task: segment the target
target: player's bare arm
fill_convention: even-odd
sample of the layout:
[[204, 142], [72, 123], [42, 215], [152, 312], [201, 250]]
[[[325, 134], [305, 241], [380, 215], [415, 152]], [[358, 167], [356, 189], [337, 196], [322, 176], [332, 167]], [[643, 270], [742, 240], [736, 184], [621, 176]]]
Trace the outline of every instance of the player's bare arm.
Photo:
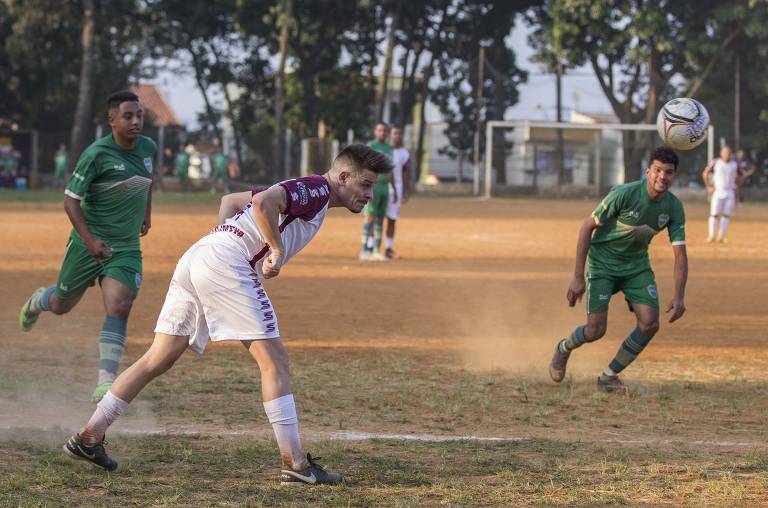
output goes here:
[[710, 183], [709, 178], [710, 174], [714, 171], [715, 161], [711, 161], [704, 169], [702, 173], [702, 179], [705, 186], [711, 193], [714, 189], [713, 185]]
[[89, 230], [83, 213], [81, 207], [81, 201], [65, 194], [64, 207], [70, 221], [75, 229], [82, 239], [92, 256], [97, 259], [106, 259], [112, 257], [112, 248], [102, 240], [94, 237]]
[[243, 192], [225, 194], [221, 199], [220, 207], [218, 215], [218, 224], [222, 224], [229, 218], [233, 216], [238, 212], [245, 209], [252, 199], [252, 191], [245, 191]]
[[682, 317], [686, 309], [684, 304], [685, 288], [687, 283], [688, 269], [688, 263], [686, 247], [683, 243], [683, 245], [674, 245], [673, 250], [675, 259], [674, 268], [674, 278], [675, 292], [672, 301], [667, 305], [666, 314], [672, 313], [669, 318], [669, 322], [671, 323]]
[[567, 293], [567, 299], [570, 307], [574, 307], [577, 301], [580, 301], [586, 291], [585, 272], [585, 266], [593, 231], [599, 226], [593, 217], [589, 217], [582, 224], [579, 231], [577, 244], [574, 276], [569, 286]]
[[263, 265], [263, 274], [266, 279], [276, 277], [279, 273], [284, 259], [284, 248], [279, 228], [279, 215], [288, 208], [286, 189], [278, 185], [257, 194], [252, 199], [254, 219], [264, 241], [270, 248], [270, 253], [265, 259]]
[[152, 190], [151, 185], [148, 192], [146, 210], [144, 220], [141, 227], [140, 232], [140, 236], [145, 236], [148, 232], [151, 227], [152, 198]]

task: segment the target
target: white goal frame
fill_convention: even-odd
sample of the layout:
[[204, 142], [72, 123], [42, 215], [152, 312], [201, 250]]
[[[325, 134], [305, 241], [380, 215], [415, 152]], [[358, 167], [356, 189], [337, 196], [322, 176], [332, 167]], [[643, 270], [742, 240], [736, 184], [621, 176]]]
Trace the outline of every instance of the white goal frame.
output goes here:
[[[492, 178], [493, 132], [493, 128], [516, 128], [521, 129], [544, 128], [551, 129], [600, 131], [600, 136], [606, 131], [656, 131], [656, 124], [620, 124], [598, 123], [565, 123], [542, 121], [526, 121], [490, 121], [486, 122], [485, 170], [484, 195], [486, 199], [491, 197], [493, 185]], [[708, 125], [707, 141], [707, 160], [712, 160], [714, 156], [715, 141], [714, 136], [714, 128], [712, 124]], [[475, 194], [479, 194], [479, 172], [480, 168], [475, 166], [474, 187]], [[599, 158], [596, 174], [600, 175]], [[599, 177], [597, 184], [599, 186]]]

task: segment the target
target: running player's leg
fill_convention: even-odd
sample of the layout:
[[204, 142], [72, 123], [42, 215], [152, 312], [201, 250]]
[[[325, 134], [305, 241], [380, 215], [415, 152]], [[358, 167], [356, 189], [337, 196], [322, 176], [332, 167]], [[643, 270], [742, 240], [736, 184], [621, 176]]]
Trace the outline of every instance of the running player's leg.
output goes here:
[[708, 221], [708, 233], [707, 242], [713, 242], [715, 239], [718, 223], [718, 219], [722, 216], [722, 208], [723, 204], [722, 201], [717, 194], [713, 194], [710, 203], [710, 215]]
[[106, 275], [101, 282], [102, 294], [106, 315], [99, 334], [99, 356], [100, 356], [97, 385], [92, 396], [93, 402], [98, 402], [106, 394], [116, 377], [124, 353], [126, 337], [127, 322], [136, 294], [137, 288], [128, 287], [123, 282]]
[[364, 216], [364, 221], [362, 229], [361, 242], [361, 248], [359, 256], [360, 260], [369, 260], [372, 252], [373, 242], [372, 234], [373, 230], [374, 217], [370, 213], [370, 203], [367, 203], [363, 210]]
[[399, 217], [400, 207], [400, 201], [401, 197], [399, 196], [395, 199], [394, 193], [390, 193], [389, 201], [386, 212], [387, 223], [386, 228], [386, 247], [385, 254], [388, 258], [393, 259], [398, 257], [393, 247], [396, 227], [396, 222]]
[[69, 239], [62, 264], [56, 284], [36, 289], [25, 303], [20, 312], [19, 323], [23, 331], [30, 331], [41, 313], [48, 311], [58, 315], [65, 314], [77, 305], [88, 287], [92, 286], [101, 268], [99, 262], [91, 256], [86, 247], [80, 241]]
[[79, 435], [85, 445], [89, 447], [95, 446], [101, 443], [108, 427], [124, 413], [127, 406], [143, 389], [151, 381], [168, 370], [188, 347], [188, 337], [156, 333], [152, 344], [142, 357], [124, 371], [114, 382], [111, 388], [100, 402], [90, 419]]
[[603, 372], [598, 380], [598, 388], [608, 391], [613, 391], [617, 389], [625, 389], [624, 385], [618, 380], [618, 376], [644, 349], [659, 329], [659, 312], [658, 297], [654, 274], [650, 269], [627, 279], [622, 285], [622, 290], [637, 318], [637, 326], [630, 333], [618, 350], [614, 358]]
[[288, 355], [280, 338], [259, 340], [244, 340], [243, 343], [257, 363], [261, 373], [262, 399], [265, 412], [273, 428], [284, 467], [281, 473], [281, 485], [323, 484], [336, 484], [342, 481], [341, 475], [326, 471], [311, 459], [309, 453], [305, 456], [302, 448], [296, 408], [291, 386]]

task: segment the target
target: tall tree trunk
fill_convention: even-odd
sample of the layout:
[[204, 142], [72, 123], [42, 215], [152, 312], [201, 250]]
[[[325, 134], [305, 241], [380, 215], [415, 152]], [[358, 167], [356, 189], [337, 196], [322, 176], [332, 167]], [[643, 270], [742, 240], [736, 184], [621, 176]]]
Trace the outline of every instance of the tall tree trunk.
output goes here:
[[385, 108], [388, 89], [390, 72], [395, 44], [395, 33], [399, 24], [401, 5], [401, 1], [398, 1], [395, 13], [389, 30], [384, 64], [382, 72], [380, 76], [376, 97], [377, 111], [377, 120], [383, 119], [383, 115]]
[[287, 55], [287, 47], [289, 31], [289, 23], [292, 10], [292, 0], [283, 0], [283, 9], [278, 20], [280, 26], [279, 49], [279, 60], [277, 72], [275, 76], [275, 134], [273, 142], [273, 152], [272, 161], [275, 175], [281, 175], [283, 172], [283, 156], [285, 149], [284, 125], [285, 89], [285, 67]]
[[227, 114], [229, 118], [232, 129], [234, 139], [236, 154], [236, 159], [241, 172], [243, 167], [242, 150], [241, 138], [236, 120], [235, 109], [235, 104], [227, 87], [227, 83], [222, 83], [226, 104], [227, 102]]
[[315, 80], [316, 72], [311, 66], [302, 65], [299, 71], [299, 76], [302, 84], [303, 96], [303, 110], [305, 122], [309, 130], [307, 134], [310, 137], [317, 137], [318, 133], [318, 124], [317, 101], [315, 86]]
[[206, 113], [209, 122], [214, 131], [214, 132], [220, 143], [223, 141], [221, 131], [219, 127], [215, 112], [208, 96], [207, 89], [208, 88], [203, 75], [203, 68], [200, 56], [191, 44], [190, 44], [187, 49], [192, 58], [196, 83], [202, 95], [206, 109]]
[[93, 59], [94, 0], [83, 0], [83, 23], [81, 45], [82, 43], [82, 57], [78, 90], [78, 97], [70, 143], [71, 150], [70, 163], [70, 170], [74, 165], [82, 152], [88, 144], [89, 134], [88, 129], [92, 120]]

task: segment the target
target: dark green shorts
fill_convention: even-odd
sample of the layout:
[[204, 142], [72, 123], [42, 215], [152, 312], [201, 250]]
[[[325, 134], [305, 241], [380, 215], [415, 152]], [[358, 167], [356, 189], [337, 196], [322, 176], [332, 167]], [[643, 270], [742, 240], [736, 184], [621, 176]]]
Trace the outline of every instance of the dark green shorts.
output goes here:
[[386, 211], [388, 203], [389, 184], [380, 185], [380, 184], [373, 185], [373, 198], [364, 206], [363, 213], [365, 216], [380, 217], [382, 218], [386, 216]]
[[647, 270], [628, 277], [619, 277], [600, 274], [587, 273], [587, 310], [588, 314], [603, 312], [608, 310], [610, 299], [612, 295], [620, 291], [624, 293], [626, 300], [630, 303], [636, 303], [659, 309], [658, 298], [655, 276], [652, 270]]
[[139, 289], [142, 279], [142, 258], [141, 251], [137, 250], [122, 251], [114, 252], [111, 258], [104, 260], [96, 260], [81, 241], [70, 238], [65, 253], [55, 291], [56, 299], [63, 300], [69, 299], [79, 296], [89, 287], [94, 285], [97, 278], [109, 277], [118, 281], [130, 288], [134, 295], [138, 294]]

